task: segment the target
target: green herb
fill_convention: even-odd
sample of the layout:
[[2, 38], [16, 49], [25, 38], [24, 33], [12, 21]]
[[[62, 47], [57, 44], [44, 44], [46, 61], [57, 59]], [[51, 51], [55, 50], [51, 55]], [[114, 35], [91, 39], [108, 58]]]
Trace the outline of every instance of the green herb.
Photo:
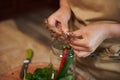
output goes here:
[[[35, 68], [37, 69], [33, 72], [35, 73], [26, 73], [25, 76], [26, 80], [55, 80], [55, 78], [57, 75], [58, 71], [57, 70], [53, 70], [52, 66], [51, 68], [50, 65], [46, 66], [48, 67], [42, 68]], [[67, 75], [64, 77], [62, 77], [57, 80], [73, 80], [73, 79], [72, 75]], [[54, 79], [51, 79], [52, 75], [53, 73], [54, 75]]]
[[26, 78], [28, 80], [53, 80], [51, 78], [53, 73], [56, 77], [57, 71], [58, 70], [53, 70], [52, 66], [50, 65], [52, 64], [48, 65], [47, 67], [43, 68], [37, 68], [32, 75], [32, 73], [26, 73], [25, 79]]
[[74, 54], [73, 49], [69, 47], [64, 47], [63, 53], [65, 49], [66, 50], [68, 51], [65, 51], [66, 57], [65, 56], [66, 60], [64, 58], [63, 61], [65, 61], [63, 65], [63, 62], [60, 63], [62, 63], [62, 67], [60, 71], [55, 70], [54, 71], [53, 66], [54, 65], [50, 64], [46, 67], [42, 68], [38, 68], [33, 72], [35, 73], [27, 73], [25, 74], [25, 78], [28, 80], [73, 80], [73, 78], [72, 74], [67, 74], [67, 72], [69, 68], [69, 67], [71, 64], [73, 60]]

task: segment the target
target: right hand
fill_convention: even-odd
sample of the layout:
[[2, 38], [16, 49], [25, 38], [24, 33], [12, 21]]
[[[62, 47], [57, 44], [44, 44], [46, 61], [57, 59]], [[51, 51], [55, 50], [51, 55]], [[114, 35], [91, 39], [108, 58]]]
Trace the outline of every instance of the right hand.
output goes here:
[[68, 21], [70, 20], [71, 12], [69, 9], [65, 8], [59, 8], [58, 10], [49, 17], [48, 18], [48, 24], [51, 26], [48, 26], [48, 29], [56, 33], [57, 34], [61, 34], [61, 33], [60, 29], [61, 30], [64, 32], [68, 32]]

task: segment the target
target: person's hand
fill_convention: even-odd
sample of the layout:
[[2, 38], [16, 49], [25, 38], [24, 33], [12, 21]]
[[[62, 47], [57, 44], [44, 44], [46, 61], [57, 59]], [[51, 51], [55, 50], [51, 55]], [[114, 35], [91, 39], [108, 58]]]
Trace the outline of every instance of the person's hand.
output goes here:
[[69, 31], [68, 30], [68, 22], [69, 20], [71, 15], [71, 11], [69, 9], [65, 8], [60, 8], [48, 18], [48, 25], [49, 23], [48, 29], [58, 34], [61, 34], [61, 31], [59, 30], [63, 30], [65, 32]]
[[78, 30], [73, 32], [73, 35], [77, 37], [82, 36], [82, 39], [77, 38], [71, 39], [70, 43], [71, 47], [73, 47], [75, 53], [80, 57], [86, 57], [91, 54], [91, 53], [95, 51], [95, 50], [103, 41], [109, 37], [108, 33], [109, 35], [109, 25], [111, 24], [92, 24], [94, 25], [90, 25], [82, 28]]

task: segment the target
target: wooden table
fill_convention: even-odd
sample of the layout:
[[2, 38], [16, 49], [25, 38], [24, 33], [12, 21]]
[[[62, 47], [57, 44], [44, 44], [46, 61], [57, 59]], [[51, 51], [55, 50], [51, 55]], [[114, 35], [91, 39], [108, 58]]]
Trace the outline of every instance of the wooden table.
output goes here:
[[0, 76], [1, 78], [1, 74], [2, 74], [23, 64], [23, 60], [25, 59], [25, 54], [27, 49], [31, 48], [34, 52], [34, 56], [32, 60], [32, 63], [41, 63], [46, 62], [44, 63], [48, 62], [49, 64], [50, 60], [50, 52], [49, 48], [44, 45], [44, 44], [39, 42], [39, 43], [35, 41], [35, 40], [28, 36], [24, 34], [20, 31], [17, 29], [17, 25], [15, 24], [14, 20], [8, 20], [6, 21], [0, 22]]

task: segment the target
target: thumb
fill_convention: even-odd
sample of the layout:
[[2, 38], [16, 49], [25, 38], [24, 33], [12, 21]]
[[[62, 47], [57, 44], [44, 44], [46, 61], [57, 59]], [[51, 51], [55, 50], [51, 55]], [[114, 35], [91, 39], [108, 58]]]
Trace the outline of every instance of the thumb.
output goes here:
[[73, 31], [72, 34], [77, 37], [77, 36], [81, 36], [83, 33], [83, 31], [79, 29], [80, 30]]
[[68, 23], [64, 23], [63, 25], [62, 23], [62, 29], [64, 33], [67, 33], [69, 31], [68, 27]]
[[52, 26], [55, 26], [56, 21], [54, 21], [56, 20], [52, 18], [48, 18], [47, 23]]

